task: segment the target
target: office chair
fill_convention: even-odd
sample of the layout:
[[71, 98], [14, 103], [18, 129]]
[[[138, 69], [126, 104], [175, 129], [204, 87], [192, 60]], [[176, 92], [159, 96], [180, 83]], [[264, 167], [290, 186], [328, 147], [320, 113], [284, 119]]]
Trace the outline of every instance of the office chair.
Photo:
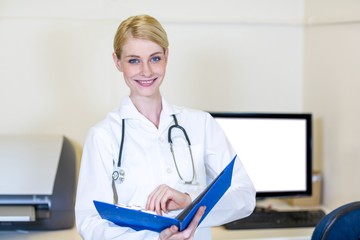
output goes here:
[[347, 240], [360, 240], [360, 201], [352, 202], [339, 207], [331, 212], [321, 219], [315, 228], [311, 240]]

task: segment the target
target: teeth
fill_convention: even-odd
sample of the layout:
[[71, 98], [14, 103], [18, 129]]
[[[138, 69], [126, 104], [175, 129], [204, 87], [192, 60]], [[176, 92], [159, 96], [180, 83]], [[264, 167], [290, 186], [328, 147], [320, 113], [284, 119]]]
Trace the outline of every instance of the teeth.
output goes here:
[[147, 80], [145, 81], [140, 81], [140, 83], [145, 84], [149, 84], [153, 82], [153, 80]]

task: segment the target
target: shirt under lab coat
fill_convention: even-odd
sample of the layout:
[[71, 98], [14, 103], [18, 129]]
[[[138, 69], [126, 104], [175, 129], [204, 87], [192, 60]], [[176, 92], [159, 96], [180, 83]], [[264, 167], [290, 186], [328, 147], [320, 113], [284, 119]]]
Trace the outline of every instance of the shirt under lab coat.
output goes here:
[[[141, 114], [140, 114], [128, 96], [123, 101], [121, 106], [108, 114], [105, 119], [90, 129], [84, 146], [79, 175], [75, 210], [78, 231], [84, 239], [137, 239], [158, 239], [159, 234], [151, 231], [135, 231], [130, 228], [118, 226], [101, 218], [94, 207], [93, 200], [113, 203], [112, 176], [114, 164], [117, 165], [122, 134], [122, 119], [125, 118], [125, 127], [124, 142], [121, 160], [121, 166], [126, 174], [123, 182], [115, 184], [118, 196], [118, 203], [145, 207], [148, 195], [160, 184], [166, 184], [175, 189], [190, 194], [191, 198], [195, 199], [207, 185], [211, 181], [223, 170], [236, 154], [221, 128], [209, 113], [170, 105], [162, 98], [162, 110], [158, 128]], [[248, 216], [253, 210], [255, 205], [255, 190], [240, 160], [237, 158], [234, 167], [231, 187], [207, 216], [198, 228], [195, 238], [203, 240], [211, 239], [209, 226], [217, 226], [236, 219]], [[196, 177], [194, 184], [185, 184], [181, 182], [170, 149], [168, 138], [168, 131], [170, 126], [174, 125], [173, 113], [175, 114], [178, 122], [186, 131], [190, 139], [195, 169]], [[171, 134], [174, 142], [175, 159], [181, 177], [185, 180], [192, 180], [191, 158], [183, 133], [175, 127]]]

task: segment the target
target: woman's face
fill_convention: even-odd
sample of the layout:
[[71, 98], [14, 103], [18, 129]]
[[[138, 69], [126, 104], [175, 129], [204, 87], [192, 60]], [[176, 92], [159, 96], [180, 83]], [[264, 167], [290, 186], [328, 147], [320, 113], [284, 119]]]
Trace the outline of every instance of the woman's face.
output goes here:
[[126, 83], [130, 89], [130, 97], [136, 97], [141, 96], [145, 97], [160, 96], [160, 91], [159, 89], [164, 77], [166, 70], [168, 51], [164, 52], [162, 47], [152, 41], [141, 39], [136, 39], [132, 37], [129, 37], [122, 49], [121, 59], [118, 59], [114, 53], [113, 55], [114, 61], [117, 67], [123, 74]]

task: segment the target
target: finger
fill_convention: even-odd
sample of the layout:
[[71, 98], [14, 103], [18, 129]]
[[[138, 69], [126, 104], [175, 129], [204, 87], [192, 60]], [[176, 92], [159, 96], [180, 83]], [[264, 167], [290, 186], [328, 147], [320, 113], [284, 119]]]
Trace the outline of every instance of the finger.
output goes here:
[[[166, 192], [167, 186], [165, 185], [161, 185], [158, 187], [149, 195], [146, 207], [147, 207], [147, 210], [155, 211], [156, 213], [161, 215], [162, 214], [161, 210], [162, 210], [161, 202]], [[165, 200], [166, 202], [166, 199]]]
[[157, 195], [159, 190], [161, 186], [161, 185], [157, 187], [149, 194], [146, 206], [147, 211], [148, 210], [154, 210], [154, 199], [156, 195]]
[[162, 189], [161, 195], [160, 193], [157, 197], [159, 198], [156, 201], [160, 210], [166, 213], [170, 210], [178, 209], [179, 207], [184, 205], [183, 202], [184, 202], [188, 199], [186, 194], [182, 193], [179, 192], [167, 186]]
[[173, 210], [186, 207], [188, 205], [187, 203], [188, 201], [190, 205], [191, 200], [190, 196], [187, 194], [178, 191], [168, 186], [167, 186], [163, 188], [162, 196], [157, 200], [161, 201], [159, 202], [161, 210], [165, 212], [168, 212], [169, 210]]
[[195, 228], [195, 230], [198, 225], [201, 219], [205, 212], [206, 208], [206, 206], [201, 206], [196, 213], [194, 217], [190, 223], [188, 227], [189, 228]]
[[202, 217], [205, 212], [206, 208], [205, 206], [201, 206], [196, 213], [192, 220], [188, 226], [185, 230], [181, 232], [182, 234], [182, 238], [185, 239], [193, 239], [195, 232], [200, 221]]
[[149, 194], [148, 199], [146, 205], [146, 209], [149, 210], [154, 210], [154, 206], [153, 201], [154, 196], [157, 192], [160, 186], [159, 186], [156, 188]]
[[171, 227], [164, 230], [160, 232], [159, 237], [160, 240], [164, 240], [169, 238], [178, 232], [178, 230], [177, 226], [173, 225]]
[[157, 193], [157, 194], [154, 198], [154, 204], [155, 210], [158, 214], [162, 215], [163, 210], [164, 212], [166, 211], [166, 207], [164, 209], [163, 204], [164, 201], [166, 206], [166, 203], [167, 200], [166, 195], [166, 188], [162, 187]]
[[163, 212], [168, 212], [169, 210], [173, 210], [186, 207], [191, 201], [191, 199], [189, 195], [178, 191], [169, 187], [170, 186], [168, 186], [164, 184], [159, 186], [149, 195], [146, 207], [147, 210], [156, 211], [159, 215]]
[[172, 192], [171, 190], [167, 188], [167, 189], [164, 190], [163, 195], [159, 200], [159, 206], [162, 211], [166, 213], [167, 213], [169, 209], [168, 210], [169, 201], [171, 201], [173, 199]]

